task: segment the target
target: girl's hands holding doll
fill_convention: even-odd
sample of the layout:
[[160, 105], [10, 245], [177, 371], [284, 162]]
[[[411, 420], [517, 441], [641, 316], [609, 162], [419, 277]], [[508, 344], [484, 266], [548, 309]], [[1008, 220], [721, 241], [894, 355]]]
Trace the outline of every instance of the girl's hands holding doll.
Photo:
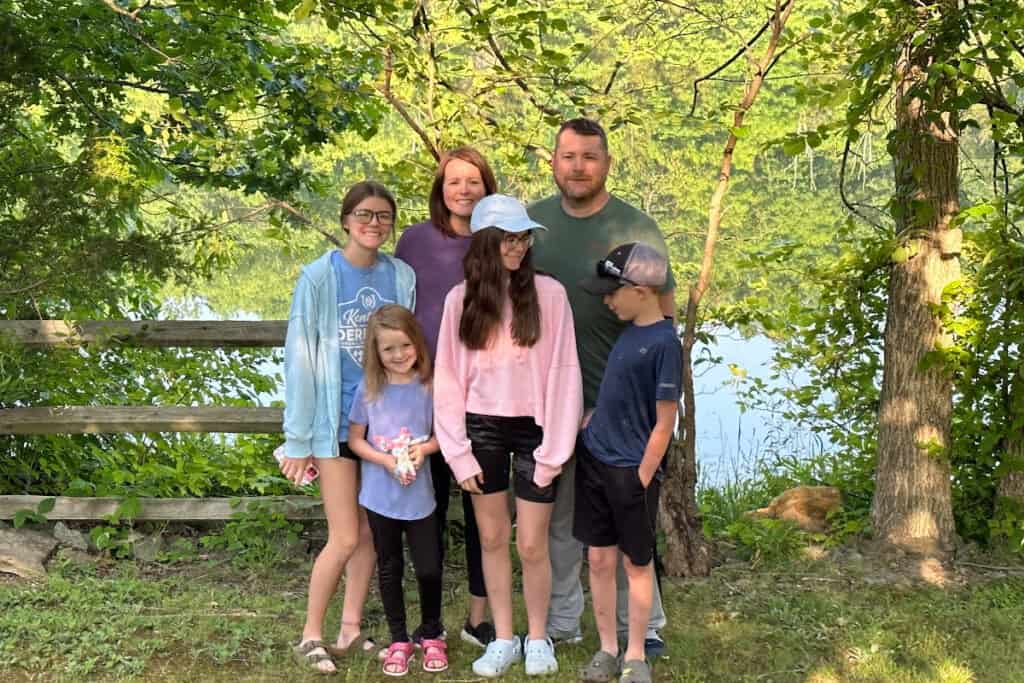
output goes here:
[[390, 474], [403, 486], [409, 486], [416, 478], [417, 472], [415, 467], [411, 466], [411, 464], [407, 459], [404, 467], [402, 460], [396, 456], [391, 456], [390, 461], [386, 466]]
[[422, 467], [424, 463], [431, 454], [438, 451], [439, 447], [436, 437], [432, 437], [428, 440], [423, 442], [410, 445], [408, 453], [409, 457], [417, 471]]

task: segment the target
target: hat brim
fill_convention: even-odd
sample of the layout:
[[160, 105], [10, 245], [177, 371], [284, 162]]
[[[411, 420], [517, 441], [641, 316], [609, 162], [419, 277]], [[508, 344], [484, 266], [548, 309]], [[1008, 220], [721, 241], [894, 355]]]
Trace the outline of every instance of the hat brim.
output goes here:
[[510, 233], [520, 233], [535, 229], [546, 230], [548, 229], [546, 227], [528, 218], [517, 220], [509, 221], [507, 225], [494, 226]]
[[592, 295], [602, 295], [611, 294], [623, 286], [623, 283], [616, 279], [596, 276], [590, 276], [580, 281], [579, 284], [583, 290]]

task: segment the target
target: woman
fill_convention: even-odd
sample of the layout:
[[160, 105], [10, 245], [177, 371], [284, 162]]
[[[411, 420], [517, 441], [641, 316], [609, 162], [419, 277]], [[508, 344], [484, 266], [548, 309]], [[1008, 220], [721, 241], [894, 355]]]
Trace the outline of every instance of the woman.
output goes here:
[[[378, 251], [390, 236], [397, 208], [392, 194], [380, 183], [365, 181], [352, 186], [342, 201], [341, 224], [349, 239], [341, 250], [332, 250], [303, 268], [294, 291], [285, 345], [285, 456], [281, 464], [282, 474], [298, 485], [310, 464], [316, 462], [329, 538], [314, 564], [310, 580], [306, 618], [301, 640], [295, 651], [302, 661], [322, 674], [337, 671], [334, 658], [355, 650], [371, 652], [375, 645], [360, 634], [362, 614], [375, 562], [375, 553], [365, 512], [357, 505], [359, 458], [347, 446], [349, 412], [353, 395], [363, 375], [361, 364], [366, 324], [371, 314], [383, 304], [396, 303], [411, 309], [415, 303], [415, 274], [407, 264]], [[347, 573], [340, 633], [335, 646], [325, 645], [322, 638], [323, 619], [330, 599], [336, 590], [343, 570]]]
[[[463, 279], [463, 261], [471, 242], [470, 219], [473, 209], [483, 197], [496, 192], [495, 176], [484, 157], [472, 147], [459, 147], [443, 156], [435, 176], [429, 197], [430, 220], [411, 226], [404, 231], [394, 254], [410, 265], [416, 273], [417, 303], [415, 315], [424, 331], [432, 362], [436, 354], [437, 340], [445, 299], [449, 291]], [[484, 648], [494, 639], [494, 626], [486, 620], [487, 596], [481, 564], [481, 555], [477, 525], [468, 493], [463, 493], [462, 501], [465, 524], [465, 551], [470, 597], [469, 614], [460, 634], [465, 642]], [[442, 558], [451, 486], [451, 472], [441, 452], [431, 455], [431, 471], [434, 488]], [[414, 632], [413, 639], [417, 640], [420, 634]]]
[[[551, 277], [535, 274], [530, 256], [534, 230], [545, 228], [531, 220], [520, 202], [504, 195], [491, 195], [479, 201], [471, 216], [472, 241], [464, 262], [465, 282], [453, 288], [446, 298], [438, 342], [435, 378], [435, 428], [444, 456], [462, 489], [470, 493], [479, 528], [485, 582], [497, 637], [472, 667], [477, 676], [499, 677], [525, 653], [527, 675], [549, 674], [558, 671], [552, 644], [546, 635], [546, 620], [551, 587], [551, 575], [547, 544], [549, 523], [558, 473], [573, 451], [582, 409], [582, 387], [571, 312], [564, 287]], [[517, 519], [516, 542], [522, 570], [529, 633], [523, 647], [513, 633], [511, 563], [508, 551], [511, 523], [507, 502], [511, 466], [513, 472]]]

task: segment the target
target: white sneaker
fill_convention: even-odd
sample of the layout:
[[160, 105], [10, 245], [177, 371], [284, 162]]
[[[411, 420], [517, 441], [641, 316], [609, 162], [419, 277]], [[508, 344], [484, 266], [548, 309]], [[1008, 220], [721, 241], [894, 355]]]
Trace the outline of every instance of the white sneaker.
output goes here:
[[554, 645], [549, 638], [536, 640], [524, 639], [525, 661], [525, 674], [530, 675], [544, 675], [556, 673], [558, 669], [558, 664], [554, 652]]
[[488, 644], [485, 653], [479, 658], [473, 662], [472, 668], [475, 674], [482, 677], [491, 678], [503, 675], [513, 663], [518, 662], [522, 656], [521, 644], [517, 635], [510, 640], [497, 639]]

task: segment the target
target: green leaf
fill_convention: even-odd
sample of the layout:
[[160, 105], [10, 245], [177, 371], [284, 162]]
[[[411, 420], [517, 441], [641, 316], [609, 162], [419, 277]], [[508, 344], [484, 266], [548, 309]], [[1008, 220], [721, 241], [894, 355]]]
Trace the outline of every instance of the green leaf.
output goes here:
[[35, 514], [34, 511], [27, 509], [18, 509], [14, 514], [12, 519], [14, 528], [18, 529], [24, 526], [29, 521], [31, 521]]
[[745, 126], [735, 126], [729, 128], [730, 133], [738, 139], [742, 139], [748, 136], [750, 132], [749, 128]]
[[806, 149], [806, 140], [802, 137], [793, 137], [784, 141], [782, 146], [783, 152], [789, 156], [796, 156], [803, 153]]
[[56, 501], [55, 497], [44, 498], [44, 499], [40, 501], [37, 507], [37, 512], [42, 515], [45, 515], [49, 513], [54, 509]]
[[304, 0], [296, 9], [294, 13], [294, 17], [296, 21], [302, 21], [308, 18], [316, 6], [316, 0]]

